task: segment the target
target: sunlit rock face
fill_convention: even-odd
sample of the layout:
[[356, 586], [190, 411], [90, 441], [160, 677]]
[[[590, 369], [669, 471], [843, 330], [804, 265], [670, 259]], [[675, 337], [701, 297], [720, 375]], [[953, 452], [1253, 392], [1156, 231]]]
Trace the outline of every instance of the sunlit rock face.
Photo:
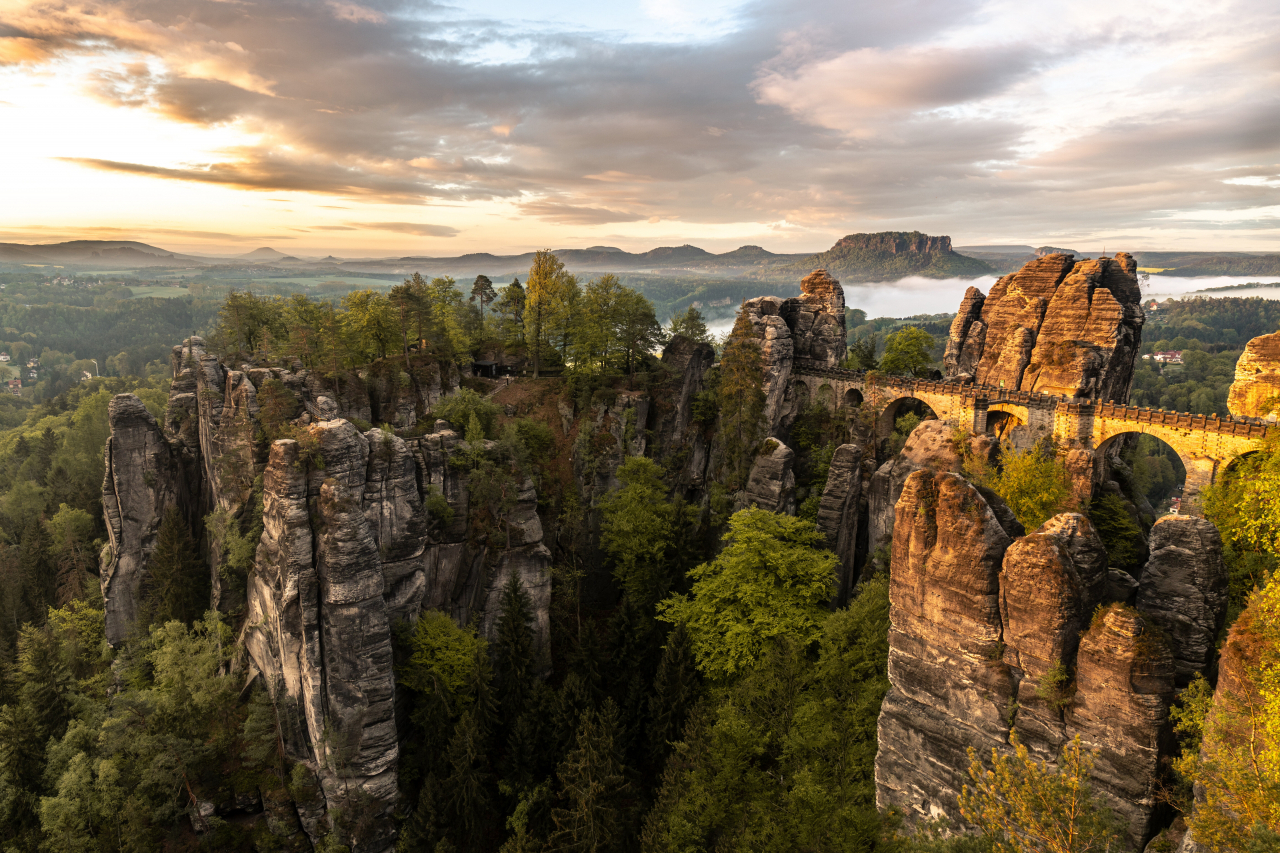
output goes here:
[[1134, 259], [1124, 252], [1111, 257], [1076, 262], [1071, 254], [1051, 254], [1028, 263], [1020, 270], [998, 280], [985, 297], [975, 288], [969, 288], [952, 325], [943, 362], [948, 376], [1006, 389], [1114, 401], [1127, 399], [1144, 318]]
[[1238, 417], [1259, 417], [1274, 421], [1280, 406], [1280, 332], [1257, 337], [1249, 341], [1236, 366], [1235, 378], [1229, 393], [1228, 408], [1231, 414]]
[[1169, 709], [1176, 683], [1211, 668], [1211, 641], [1222, 619], [1221, 548], [1216, 529], [1205, 520], [1171, 516], [1157, 524], [1152, 553], [1137, 593], [1138, 609], [1116, 601], [1104, 546], [1085, 515], [1060, 513], [1028, 535], [1001, 518], [1008, 513], [997, 497], [955, 475], [921, 468], [906, 476], [895, 510], [890, 578], [889, 691], [881, 710], [876, 768], [877, 806], [898, 808], [909, 822], [944, 817], [964, 828], [957, 797], [968, 780], [969, 748], [981, 756], [1008, 750], [1014, 730], [1036, 759], [1054, 762], [1065, 744], [1077, 736], [1096, 757], [1091, 783], [1120, 820], [1128, 847], [1138, 850], [1157, 829], [1161, 766], [1169, 757]]
[[[207, 549], [215, 584], [212, 605], [239, 627], [252, 667], [274, 696], [286, 752], [308, 768], [318, 788], [315, 801], [295, 803], [299, 823], [317, 840], [326, 807], [337, 807], [362, 790], [378, 814], [363, 850], [392, 849], [399, 759], [391, 637], [394, 623], [414, 620], [424, 608], [439, 609], [493, 637], [500, 616], [502, 587], [515, 574], [532, 602], [537, 671], [549, 673], [550, 552], [544, 543], [533, 482], [518, 483], [516, 498], [502, 518], [505, 541], [492, 546], [472, 532], [467, 469], [449, 461], [466, 443], [451, 425], [441, 420], [427, 433], [405, 437], [380, 428], [362, 432], [342, 414], [390, 413], [412, 423], [404, 397], [419, 388], [435, 394], [449, 373], [432, 364], [406, 384], [397, 366], [395, 381], [330, 388], [304, 369], [254, 368], [227, 369], [195, 337], [174, 350], [174, 378], [163, 429], [134, 395], [119, 395], [111, 402], [103, 499], [110, 541], [102, 569], [109, 642], [120, 643], [133, 630], [158, 526], [168, 506], [177, 505]], [[244, 534], [255, 528], [260, 499], [262, 528], [251, 570], [240, 584], [226, 582], [218, 562], [221, 549], [200, 519], [211, 512], [229, 518]], [[284, 411], [291, 437], [272, 440], [265, 432], [264, 417]]]

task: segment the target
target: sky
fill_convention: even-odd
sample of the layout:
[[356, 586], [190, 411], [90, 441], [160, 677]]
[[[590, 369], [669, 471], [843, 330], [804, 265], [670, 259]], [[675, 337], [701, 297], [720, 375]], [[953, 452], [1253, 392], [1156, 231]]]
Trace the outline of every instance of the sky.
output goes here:
[[80, 238], [140, 240], [180, 251], [237, 252], [267, 245], [294, 255], [445, 255], [607, 245], [635, 251], [687, 242], [718, 253], [751, 243], [776, 252], [822, 251], [846, 233], [905, 229], [950, 235], [955, 244], [1066, 245], [1079, 248], [1280, 251], [1280, 5], [1271, 0], [710, 0], [420, 2], [416, 0], [125, 0], [0, 0], [0, 241], [38, 243]]

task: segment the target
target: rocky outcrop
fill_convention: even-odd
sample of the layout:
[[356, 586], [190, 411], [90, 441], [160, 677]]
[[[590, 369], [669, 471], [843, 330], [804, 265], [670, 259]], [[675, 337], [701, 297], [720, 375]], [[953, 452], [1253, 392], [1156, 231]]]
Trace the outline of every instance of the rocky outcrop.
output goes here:
[[[1077, 736], [1096, 755], [1092, 783], [1123, 822], [1128, 845], [1136, 849], [1150, 837], [1156, 813], [1159, 771], [1168, 746], [1168, 710], [1174, 694], [1175, 659], [1155, 619], [1121, 603], [1097, 607], [1110, 594], [1106, 552], [1087, 518], [1074, 512], [1057, 515], [1031, 534], [1014, 539], [1000, 522], [998, 501], [954, 474], [917, 470], [907, 478], [896, 508], [890, 578], [889, 692], [882, 706], [876, 764], [877, 806], [900, 808], [909, 821], [943, 816], [962, 825], [956, 799], [967, 778], [967, 751], [1007, 750], [1013, 730], [1038, 760], [1055, 761], [1063, 744]], [[1191, 535], [1169, 529], [1160, 541], [1188, 543]], [[1191, 525], [1209, 548], [1209, 532]]]
[[662, 366], [671, 372], [663, 393], [654, 394], [653, 404], [655, 411], [653, 434], [655, 458], [675, 469], [677, 482], [697, 488], [704, 486], [709, 459], [710, 443], [694, 410], [698, 395], [705, 390], [704, 377], [716, 359], [713, 346], [677, 335], [663, 348]]
[[[871, 478], [868, 488], [868, 549], [871, 554], [889, 544], [892, 539], [896, 505], [908, 476], [915, 471], [925, 469], [934, 471], [959, 473], [963, 466], [962, 448], [957, 445], [956, 429], [937, 419], [922, 422], [912, 432], [900, 453], [882, 465]], [[967, 451], [975, 457], [994, 465], [999, 442], [990, 435], [967, 436]]]
[[1135, 606], [1166, 635], [1172, 652], [1178, 686], [1185, 686], [1196, 674], [1207, 672], [1213, 661], [1216, 640], [1225, 617], [1227, 598], [1227, 576], [1222, 557], [1222, 538], [1213, 523], [1205, 519], [1171, 514], [1159, 519], [1150, 531], [1151, 554], [1141, 574]]
[[795, 454], [790, 448], [775, 439], [765, 441], [765, 450], [753, 463], [745, 490], [738, 497], [735, 510], [753, 506], [770, 511], [793, 515], [795, 511], [795, 481], [794, 468]]
[[112, 399], [108, 407], [108, 419], [111, 432], [105, 448], [105, 476], [103, 486], [103, 505], [108, 538], [108, 549], [101, 570], [101, 583], [104, 600], [106, 638], [112, 645], [124, 641], [139, 616], [141, 590], [149, 574], [148, 565], [159, 528], [169, 506], [187, 508], [189, 500], [183, 465], [178, 450], [167, 438], [157, 422], [138, 397], [132, 394], [121, 394]]
[[835, 602], [840, 605], [847, 601], [856, 580], [856, 556], [862, 488], [863, 447], [858, 444], [844, 444], [836, 449], [831, 460], [827, 480], [821, 498], [817, 515], [817, 527], [826, 536], [828, 548], [838, 556], [841, 566]]
[[1069, 698], [1068, 687], [1081, 631], [1104, 593], [1106, 574], [1106, 551], [1086, 517], [1076, 514], [1060, 514], [1033, 533], [1017, 540], [1005, 554], [1000, 579], [1000, 608], [1004, 634], [1004, 658], [1018, 683], [1016, 726], [1025, 745], [1041, 759], [1055, 759], [1066, 738], [1062, 711]]
[[844, 317], [845, 309], [844, 293], [840, 283], [829, 275], [825, 269], [817, 269], [801, 281], [801, 297], [788, 299], [782, 304], [782, 314], [792, 335], [794, 357], [810, 360], [829, 367], [837, 367], [844, 358], [847, 347]]
[[1095, 788], [1120, 819], [1130, 845], [1137, 848], [1150, 836], [1157, 803], [1161, 749], [1166, 732], [1169, 705], [1174, 695], [1174, 664], [1169, 649], [1140, 613], [1122, 605], [1113, 605], [1095, 617], [1087, 633], [1081, 639], [1077, 660], [1076, 691], [1065, 713], [1067, 738], [1080, 737], [1083, 745], [1096, 754], [1091, 778]]
[[944, 361], [948, 376], [1006, 389], [1123, 402], [1127, 397], [1144, 319], [1134, 259], [1121, 252], [1114, 257], [1075, 262], [1071, 254], [1051, 254], [1029, 262], [1021, 270], [999, 279], [985, 298], [974, 288], [970, 288], [952, 325]]
[[890, 574], [889, 692], [884, 701], [878, 725], [878, 751], [875, 770], [878, 808], [897, 806], [913, 817], [945, 817], [958, 821], [957, 797], [967, 778], [967, 748], [972, 746], [981, 754], [1006, 744], [1016, 685], [1002, 658], [998, 572], [1011, 541], [982, 496], [969, 482], [954, 474], [919, 470], [907, 477], [897, 508], [893, 536], [893, 568]]
[[1274, 402], [1280, 395], [1280, 332], [1256, 337], [1249, 341], [1237, 362], [1234, 381], [1229, 392], [1228, 409], [1233, 416], [1265, 418], [1274, 421], [1280, 408]]
[[[474, 535], [466, 469], [449, 464], [450, 457], [467, 444], [442, 420], [427, 435], [397, 434], [391, 429], [358, 430], [341, 412], [392, 413], [388, 420], [415, 423], [421, 412], [419, 377], [378, 364], [383, 388], [349, 380], [332, 389], [301, 368], [223, 367], [195, 337], [174, 350], [175, 375], [163, 431], [136, 397], [121, 394], [111, 403], [103, 498], [111, 543], [102, 571], [108, 614], [108, 639], [119, 643], [137, 617], [139, 591], [164, 507], [178, 505], [197, 534], [202, 516], [212, 511], [243, 536], [262, 524], [254, 564], [235, 603], [216, 589], [214, 601], [241, 617], [242, 639], [255, 675], [260, 675], [276, 700], [286, 752], [315, 778], [317, 804], [296, 803], [297, 821], [315, 841], [324, 823], [323, 804], [338, 808], [359, 789], [380, 813], [361, 849], [385, 850], [394, 845], [392, 811], [397, 802], [398, 745], [390, 635], [395, 621], [413, 621], [424, 607], [442, 610], [492, 636], [499, 616], [502, 586], [514, 573], [531, 598], [538, 670], [549, 674], [550, 553], [544, 543], [533, 483], [517, 484], [516, 501], [498, 511], [498, 534]], [[634, 399], [617, 410], [619, 443], [644, 448], [645, 430], [625, 423]], [[437, 367], [428, 389], [447, 387], [448, 371]], [[221, 543], [206, 539], [212, 560], [222, 551]], [[256, 517], [256, 490], [261, 489], [261, 518]]]
[[846, 332], [843, 288], [823, 269], [818, 269], [802, 280], [802, 296], [785, 299], [774, 296], [764, 296], [744, 301], [739, 313], [750, 323], [753, 335], [760, 344], [765, 373], [764, 384], [766, 399], [762, 418], [766, 434], [775, 435], [794, 418], [797, 402], [791, 389], [791, 372], [796, 358], [812, 360], [829, 367], [836, 367], [844, 359]]

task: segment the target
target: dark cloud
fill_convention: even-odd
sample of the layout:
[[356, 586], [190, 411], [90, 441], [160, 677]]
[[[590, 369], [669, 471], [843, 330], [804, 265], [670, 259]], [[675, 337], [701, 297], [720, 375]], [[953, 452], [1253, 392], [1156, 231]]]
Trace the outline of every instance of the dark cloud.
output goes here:
[[[1169, 227], [1169, 211], [1243, 211], [1273, 203], [1274, 187], [1225, 183], [1239, 169], [1280, 162], [1280, 62], [1276, 58], [1277, 9], [1262, 0], [1235, 0], [1211, 11], [1091, 2], [1059, 21], [974, 0], [916, 0], [879, 4], [826, 0], [755, 0], [743, 9], [736, 32], [698, 43], [647, 44], [470, 18], [449, 7], [423, 2], [144, 0], [67, 5], [53, 0], [27, 0], [0, 28], [0, 63], [36, 64], [80, 53], [126, 57], [96, 73], [93, 92], [110, 103], [201, 126], [236, 125], [261, 142], [226, 152], [219, 162], [178, 167], [100, 159], [72, 160], [88, 168], [265, 191], [299, 191], [372, 201], [430, 204], [509, 199], [523, 215], [581, 227], [659, 218], [694, 222], [783, 221], [832, 234], [868, 228], [914, 227], [946, 233], [979, 220], [987, 233]], [[454, 236], [455, 228], [409, 223], [353, 224], [422, 236]], [[1151, 61], [1123, 64], [1143, 49]]]

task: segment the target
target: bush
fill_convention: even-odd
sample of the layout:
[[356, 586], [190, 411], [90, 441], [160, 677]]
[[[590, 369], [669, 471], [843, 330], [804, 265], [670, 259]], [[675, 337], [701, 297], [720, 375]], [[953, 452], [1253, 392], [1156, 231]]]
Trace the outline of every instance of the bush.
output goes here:
[[1144, 549], [1141, 544], [1144, 540], [1143, 532], [1131, 515], [1120, 497], [1108, 492], [1090, 503], [1088, 515], [1107, 551], [1110, 567], [1128, 571], [1136, 576], [1145, 561]]

